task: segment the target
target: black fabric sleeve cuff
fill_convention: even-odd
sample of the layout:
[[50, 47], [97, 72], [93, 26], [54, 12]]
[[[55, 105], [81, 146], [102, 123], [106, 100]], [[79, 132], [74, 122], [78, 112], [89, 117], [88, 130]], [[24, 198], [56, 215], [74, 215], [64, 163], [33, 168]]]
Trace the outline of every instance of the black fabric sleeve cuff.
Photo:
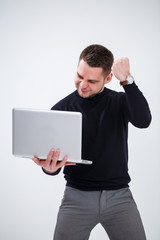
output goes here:
[[134, 82], [131, 84], [121, 86], [123, 87], [126, 92], [128, 90], [129, 92], [131, 88], [131, 92], [133, 88], [137, 87], [136, 83]]
[[61, 169], [60, 167], [56, 172], [52, 173], [46, 172], [43, 167], [42, 170], [45, 174], [54, 176], [60, 174], [58, 173], [62, 170]]

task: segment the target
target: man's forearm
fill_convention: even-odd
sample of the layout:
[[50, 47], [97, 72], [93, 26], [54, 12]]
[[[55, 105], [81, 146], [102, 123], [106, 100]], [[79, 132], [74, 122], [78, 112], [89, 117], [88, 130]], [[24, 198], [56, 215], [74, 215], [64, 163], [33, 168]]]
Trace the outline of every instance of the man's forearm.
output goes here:
[[124, 88], [126, 95], [126, 99], [129, 111], [130, 119], [129, 119], [132, 124], [137, 127], [141, 128], [145, 128], [149, 126], [151, 121], [151, 114], [147, 101], [144, 96], [135, 83], [134, 83], [130, 85], [125, 85]]

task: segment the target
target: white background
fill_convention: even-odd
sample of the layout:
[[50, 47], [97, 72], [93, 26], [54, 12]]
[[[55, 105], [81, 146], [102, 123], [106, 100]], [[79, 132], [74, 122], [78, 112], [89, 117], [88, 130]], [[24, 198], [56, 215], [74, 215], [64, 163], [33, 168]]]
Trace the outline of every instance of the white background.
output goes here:
[[[0, 110], [1, 114], [0, 121], [0, 228], [0, 239], [7, 240], [13, 239], [20, 240], [36, 239], [43, 240], [51, 240], [56, 220], [56, 216], [65, 184], [62, 172], [58, 177], [46, 176], [37, 165], [28, 159], [16, 158], [12, 156], [12, 107], [19, 107], [48, 109], [59, 100], [74, 90], [74, 77], [80, 52], [87, 46], [94, 43], [105, 45], [114, 53], [115, 58], [128, 56], [131, 64], [131, 72], [135, 79], [137, 84], [149, 102], [153, 119], [149, 128], [141, 130], [130, 125], [129, 138], [129, 170], [132, 180], [130, 186], [140, 210], [148, 240], [160, 240], [160, 234], [160, 162], [160, 122], [159, 92], [160, 70], [159, 64], [160, 48], [160, 0], [101, 0], [97, 1], [93, 0], [38, 0], [0, 0]], [[107, 239], [106, 235], [102, 227], [98, 224], [91, 234], [90, 240]], [[121, 91], [118, 81], [114, 78], [107, 87]]]

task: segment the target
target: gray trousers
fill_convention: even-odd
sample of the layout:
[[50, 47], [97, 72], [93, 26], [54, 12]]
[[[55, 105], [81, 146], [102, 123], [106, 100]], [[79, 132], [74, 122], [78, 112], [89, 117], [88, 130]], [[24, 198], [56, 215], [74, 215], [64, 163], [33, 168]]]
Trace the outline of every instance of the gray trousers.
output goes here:
[[55, 229], [54, 240], [85, 240], [89, 239], [90, 234], [93, 228], [99, 223], [103, 226], [106, 232], [111, 240], [144, 240], [146, 239], [144, 230], [142, 222], [135, 202], [129, 189], [130, 188], [124, 188], [119, 190], [99, 191], [83, 191], [75, 189], [70, 187], [66, 187], [58, 215], [56, 227]]

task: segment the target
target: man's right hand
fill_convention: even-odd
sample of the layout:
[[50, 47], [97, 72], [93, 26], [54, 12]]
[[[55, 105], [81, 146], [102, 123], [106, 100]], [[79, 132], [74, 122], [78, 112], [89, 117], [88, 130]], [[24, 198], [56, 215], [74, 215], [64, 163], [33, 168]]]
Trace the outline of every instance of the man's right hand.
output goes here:
[[60, 150], [56, 150], [56, 152], [53, 148], [49, 153], [47, 158], [46, 160], [42, 160], [36, 157], [32, 158], [32, 159], [37, 165], [42, 167], [45, 171], [49, 173], [53, 173], [57, 171], [60, 168], [64, 166], [71, 165], [76, 165], [76, 163], [68, 162], [66, 162], [68, 158], [67, 157], [67, 156], [64, 157], [62, 161], [58, 161], [60, 153]]

